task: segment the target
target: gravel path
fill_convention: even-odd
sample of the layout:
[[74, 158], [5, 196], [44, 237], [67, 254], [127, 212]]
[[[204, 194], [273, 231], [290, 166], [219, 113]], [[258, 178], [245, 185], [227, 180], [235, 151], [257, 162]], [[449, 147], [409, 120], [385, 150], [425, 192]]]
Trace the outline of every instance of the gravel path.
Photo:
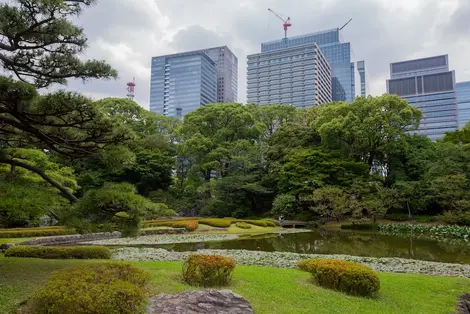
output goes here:
[[[299, 253], [277, 252], [270, 252], [239, 250], [200, 250], [196, 253], [207, 254], [216, 254], [234, 258], [238, 264], [245, 265], [266, 266], [284, 268], [294, 268], [297, 261], [309, 258], [328, 258], [339, 259], [357, 262], [371, 267], [377, 271], [381, 272], [402, 273], [409, 273], [435, 275], [446, 276], [453, 276], [470, 278], [470, 265], [444, 263], [398, 258], [384, 258], [362, 257], [343, 255], [297, 254]], [[189, 255], [196, 252], [176, 252], [163, 249], [149, 248], [134, 248], [121, 248], [112, 250], [114, 260], [158, 261], [182, 261]]]

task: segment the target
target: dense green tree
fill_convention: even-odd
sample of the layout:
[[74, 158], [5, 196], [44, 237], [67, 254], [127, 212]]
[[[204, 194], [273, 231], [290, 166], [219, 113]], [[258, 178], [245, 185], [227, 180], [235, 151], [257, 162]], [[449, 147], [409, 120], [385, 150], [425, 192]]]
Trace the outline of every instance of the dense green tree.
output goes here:
[[76, 201], [76, 197], [69, 193], [39, 167], [9, 157], [4, 151], [6, 147], [21, 148], [39, 148], [64, 156], [76, 158], [95, 153], [108, 144], [120, 141], [126, 137], [126, 131], [115, 124], [113, 120], [103, 114], [98, 106], [89, 99], [78, 94], [64, 91], [40, 95], [36, 89], [54, 84], [65, 84], [68, 78], [80, 78], [84, 80], [92, 78], [117, 78], [117, 72], [104, 62], [93, 60], [84, 61], [80, 56], [84, 51], [87, 41], [82, 29], [70, 21], [82, 12], [84, 8], [95, 2], [90, 0], [73, 1], [69, 0], [59, 0], [53, 1], [35, 0], [23, 1], [17, 0], [12, 3], [0, 3], [0, 36], [4, 39], [0, 44], [0, 62], [4, 70], [13, 73], [19, 81], [0, 76], [0, 163], [23, 168], [36, 173], [53, 186], [62, 190], [62, 195], [72, 202]]
[[401, 150], [406, 143], [406, 132], [418, 128], [421, 112], [417, 109], [411, 106], [404, 100], [395, 95], [386, 94], [379, 97], [358, 97], [352, 103], [340, 102], [319, 106], [312, 109], [315, 115], [312, 125], [320, 133], [323, 141], [328, 147], [342, 149], [349, 156], [368, 164], [371, 169], [375, 166], [387, 168], [391, 157], [394, 153]]

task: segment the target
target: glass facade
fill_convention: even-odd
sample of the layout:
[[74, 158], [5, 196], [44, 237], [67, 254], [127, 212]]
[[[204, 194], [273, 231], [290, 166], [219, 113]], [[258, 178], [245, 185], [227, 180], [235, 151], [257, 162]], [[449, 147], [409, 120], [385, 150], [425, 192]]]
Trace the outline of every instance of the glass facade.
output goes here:
[[[227, 103], [237, 102], [238, 74], [238, 59], [226, 45], [212, 48], [163, 56], [152, 58], [150, 96], [150, 110], [160, 114], [182, 118], [185, 114], [194, 110], [201, 105], [218, 102]], [[214, 94], [214, 83], [215, 85], [215, 97]]]
[[263, 105], [272, 104], [289, 104], [299, 107], [305, 107], [331, 102], [332, 86], [331, 69], [325, 57], [318, 46], [314, 43], [304, 45], [296, 46], [264, 52], [248, 56], [247, 67], [247, 103]]
[[359, 74], [360, 82], [360, 86], [361, 96], [367, 96], [368, 86], [368, 79], [365, 65], [365, 61], [358, 61], [357, 64], [357, 70]]
[[332, 77], [332, 100], [339, 101], [347, 101], [352, 102], [355, 97], [354, 63], [351, 63], [351, 52], [350, 43], [343, 43], [340, 34], [339, 29], [333, 29], [324, 31], [263, 43], [261, 45], [261, 52], [268, 52], [307, 44], [316, 43], [320, 48], [323, 54], [326, 58], [331, 67]]
[[458, 124], [459, 128], [464, 127], [470, 120], [470, 80], [465, 82], [461, 82], [456, 84], [456, 92], [458, 112]]
[[217, 102], [217, 72], [215, 62], [204, 53], [198, 52], [190, 52], [152, 58], [150, 92], [150, 110], [163, 115], [181, 118], [186, 114], [205, 104]]
[[411, 105], [415, 106], [421, 110], [423, 114], [417, 133], [427, 136], [432, 139], [438, 139], [443, 137], [447, 131], [455, 131], [458, 127], [458, 116], [456, 95], [455, 72], [449, 71], [447, 55], [440, 56], [394, 63], [390, 64], [391, 79], [387, 81], [387, 93], [396, 94], [407, 100]]
[[218, 47], [202, 50], [205, 53], [215, 62], [217, 70], [217, 102], [224, 103], [232, 103], [237, 102], [238, 86], [238, 59], [226, 45], [221, 47]]

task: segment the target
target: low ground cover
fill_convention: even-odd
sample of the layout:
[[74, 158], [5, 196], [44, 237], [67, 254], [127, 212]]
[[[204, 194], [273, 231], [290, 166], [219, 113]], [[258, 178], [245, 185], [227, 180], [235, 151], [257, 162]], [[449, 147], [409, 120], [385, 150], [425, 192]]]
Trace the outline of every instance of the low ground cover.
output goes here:
[[[284, 252], [273, 252], [238, 250], [211, 250], [206, 249], [196, 251], [202, 254], [214, 254], [229, 257], [234, 259], [238, 265], [249, 265], [264, 266], [284, 268], [295, 268], [298, 261], [308, 259], [329, 258], [356, 262], [370, 267], [377, 271], [383, 272], [425, 274], [443, 276], [456, 276], [470, 278], [470, 265], [464, 264], [457, 264], [434, 262], [417, 260], [400, 258], [381, 258], [326, 254], [304, 254]], [[184, 261], [187, 256], [195, 252], [180, 252], [170, 251], [159, 248], [130, 248], [120, 248], [112, 250], [112, 259], [116, 260], [153, 261]]]
[[[427, 276], [423, 275], [380, 273], [381, 289], [378, 298], [367, 299], [349, 296], [333, 291], [317, 287], [311, 280], [311, 274], [295, 269], [284, 269], [248, 266], [237, 266], [229, 288], [246, 298], [250, 301], [256, 313], [264, 314], [327, 313], [381, 313], [388, 314], [403, 313], [424, 314], [433, 313], [437, 314], [453, 312], [459, 296], [470, 289], [470, 280], [461, 278]], [[52, 271], [71, 266], [98, 262], [81, 260], [48, 260], [11, 258], [5, 259], [0, 256], [0, 279], [0, 313], [12, 313], [20, 303], [30, 298], [45, 281]], [[181, 279], [181, 263], [169, 262], [130, 262], [135, 266], [150, 273], [150, 284], [155, 293], [177, 293], [195, 288], [184, 283]]]

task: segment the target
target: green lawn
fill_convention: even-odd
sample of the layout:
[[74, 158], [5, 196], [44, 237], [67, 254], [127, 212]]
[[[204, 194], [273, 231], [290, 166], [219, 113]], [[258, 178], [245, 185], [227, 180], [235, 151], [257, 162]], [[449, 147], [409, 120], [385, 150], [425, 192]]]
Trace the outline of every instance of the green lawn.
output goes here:
[[[411, 313], [436, 314], [453, 312], [459, 295], [470, 290], [470, 280], [458, 278], [402, 274], [380, 274], [382, 284], [380, 296], [376, 299], [366, 299], [347, 296], [341, 293], [318, 288], [311, 282], [309, 274], [298, 270], [242, 266], [237, 266], [234, 278], [229, 288], [248, 299], [252, 304], [256, 313], [276, 314], [307, 313]], [[53, 270], [83, 263], [89, 263], [94, 261], [66, 260], [51, 260], [8, 258], [0, 257], [0, 313], [10, 313], [16, 309], [19, 304], [29, 298]], [[175, 293], [190, 289], [194, 289], [180, 281], [181, 263], [169, 262], [131, 262], [136, 266], [150, 272], [152, 277], [152, 285], [156, 293], [162, 292]]]
[[1, 244], [10, 243], [16, 243], [31, 240], [36, 238], [0, 238], [0, 246]]

